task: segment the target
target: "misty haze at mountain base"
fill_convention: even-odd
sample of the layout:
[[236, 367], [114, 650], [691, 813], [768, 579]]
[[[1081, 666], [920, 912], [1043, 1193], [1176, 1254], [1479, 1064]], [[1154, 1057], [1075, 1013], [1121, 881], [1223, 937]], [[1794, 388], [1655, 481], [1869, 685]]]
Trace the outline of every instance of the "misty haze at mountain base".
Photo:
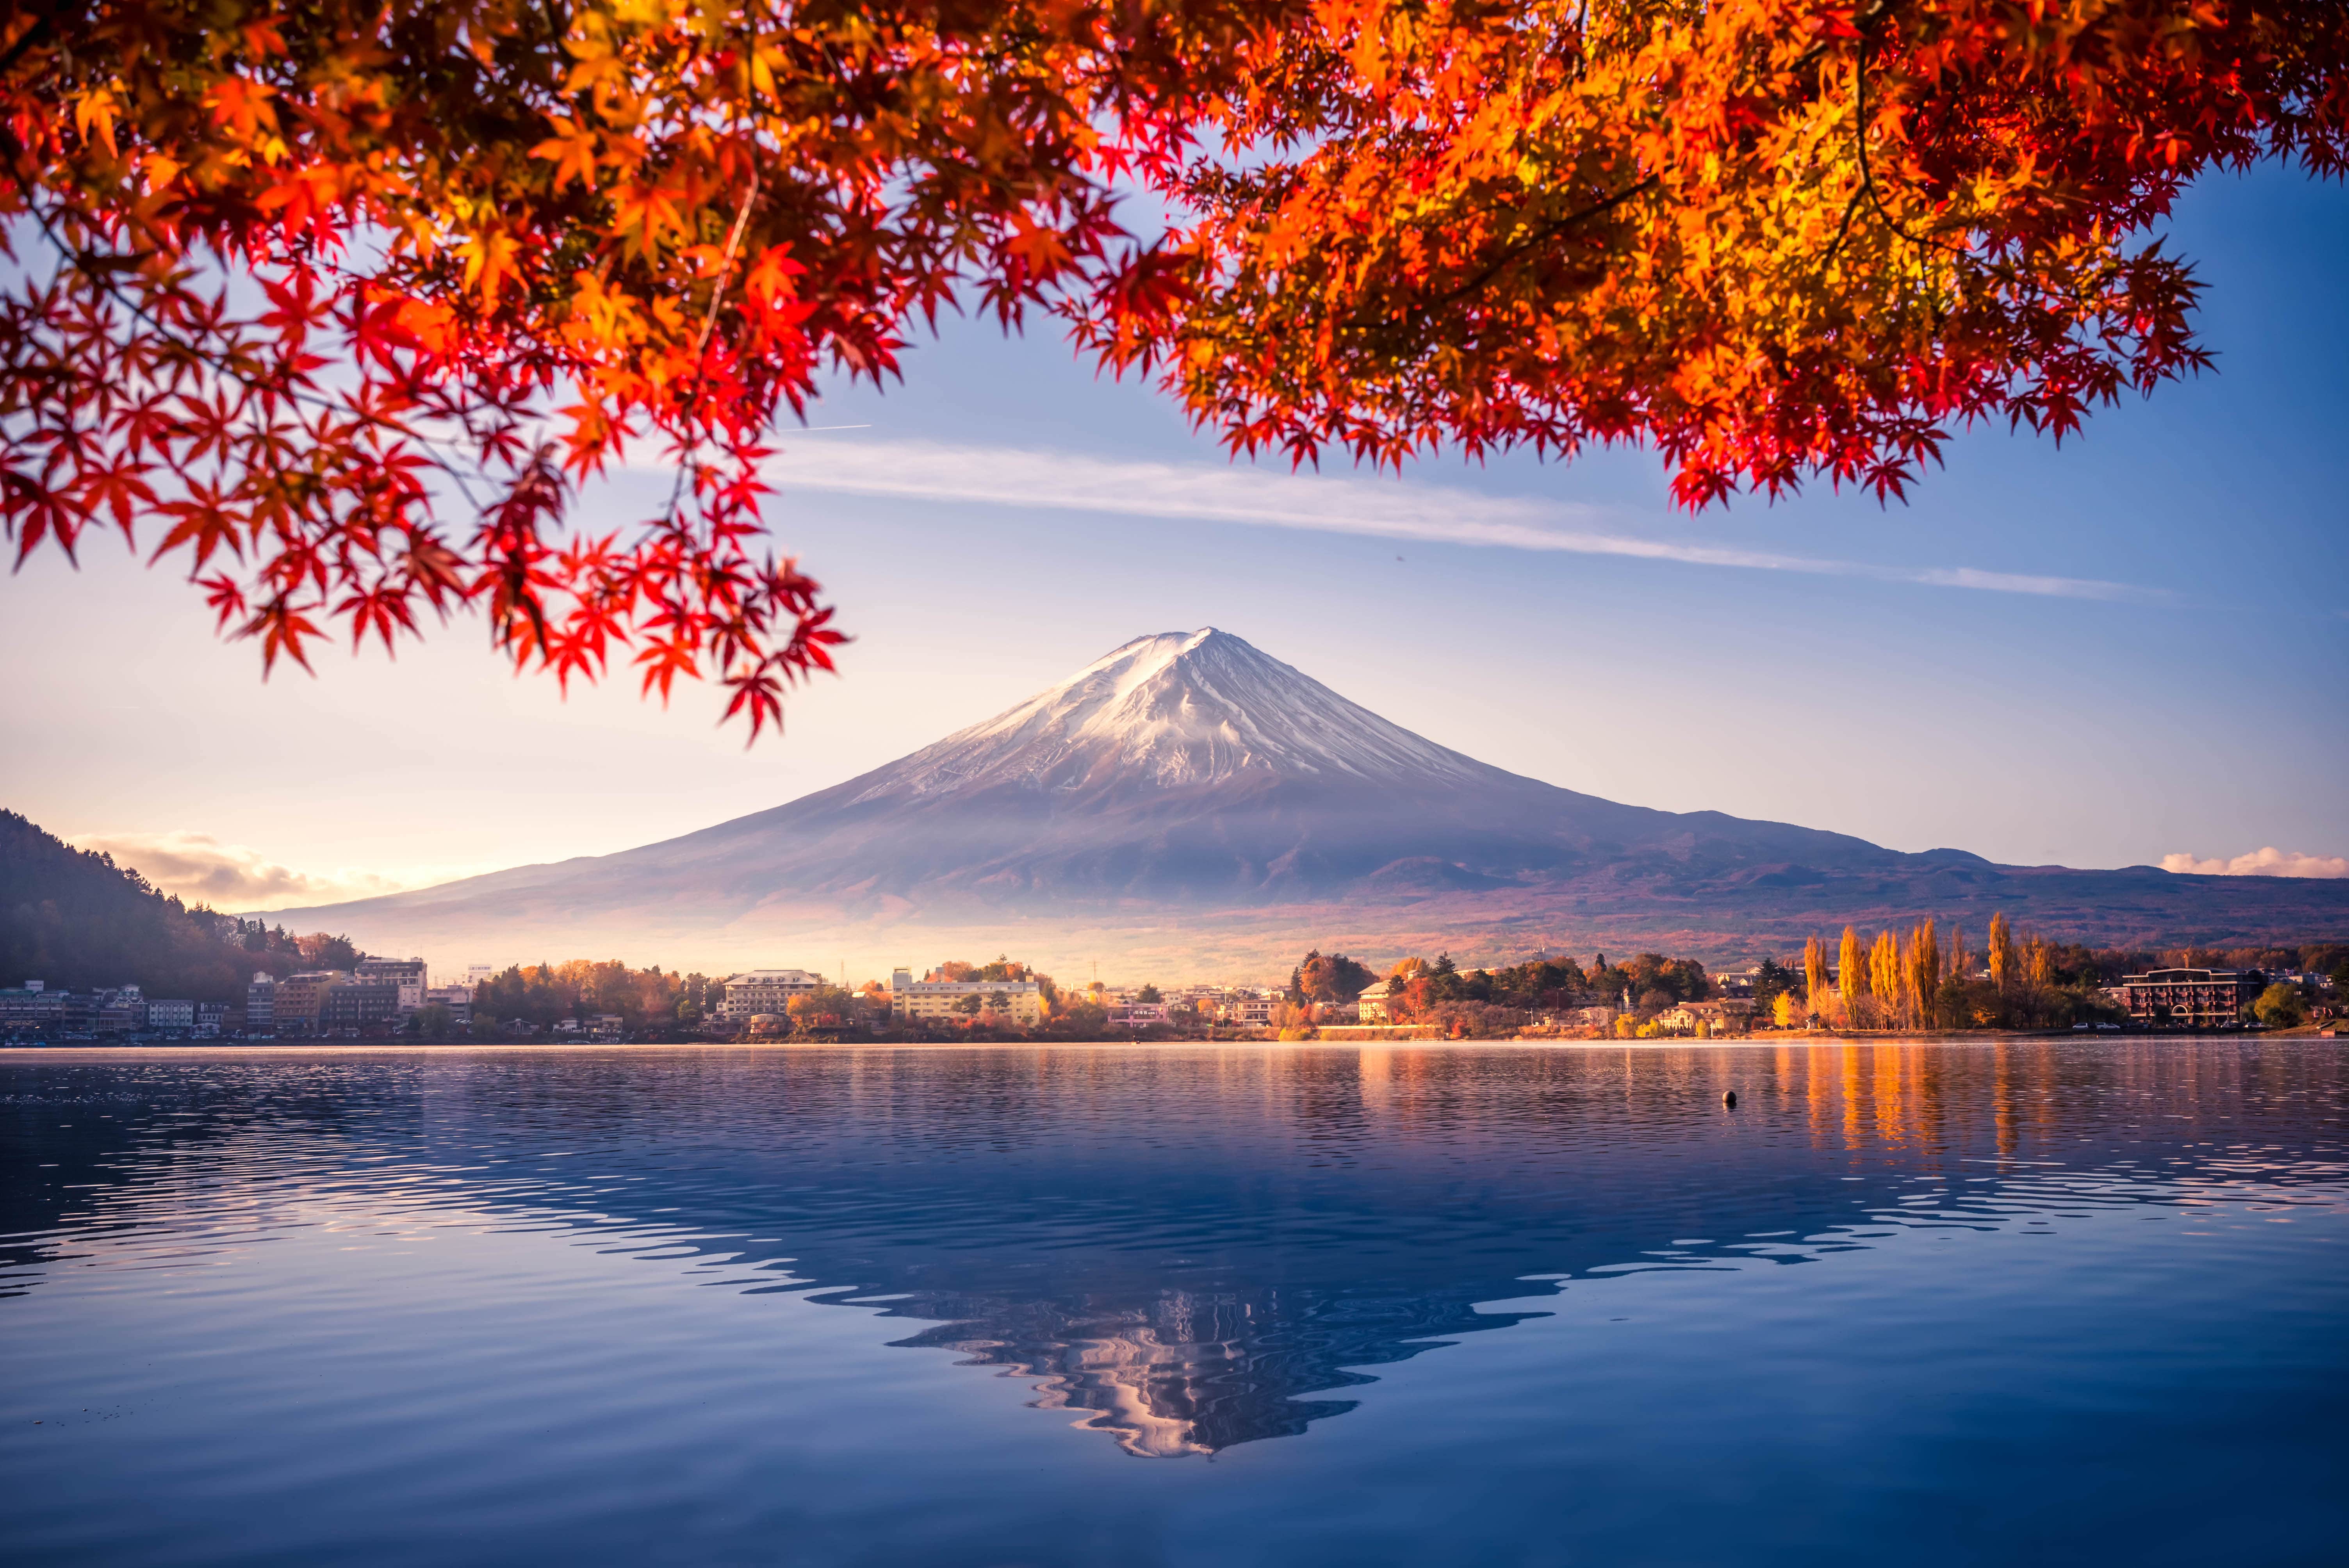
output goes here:
[[2349, 883], [1998, 865], [1958, 849], [1899, 853], [1847, 835], [1710, 812], [1671, 813], [1617, 803], [1504, 771], [1402, 729], [1231, 634], [1211, 628], [1138, 637], [1029, 701], [869, 773], [765, 811], [626, 852], [529, 866], [382, 898], [269, 913], [269, 919], [343, 929], [373, 951], [418, 951], [440, 962], [605, 951], [667, 962], [730, 963], [1013, 950], [1050, 968], [1113, 955], [1123, 967], [1216, 977], [1259, 975], [1313, 943], [1371, 953], [1440, 945], [1495, 962], [1543, 951], [1658, 945], [1717, 960], [1779, 948], [1828, 926], [1940, 916], [1980, 926], [1995, 908], [2064, 939], [2102, 943], [2262, 941], [2334, 923], [2349, 913]]

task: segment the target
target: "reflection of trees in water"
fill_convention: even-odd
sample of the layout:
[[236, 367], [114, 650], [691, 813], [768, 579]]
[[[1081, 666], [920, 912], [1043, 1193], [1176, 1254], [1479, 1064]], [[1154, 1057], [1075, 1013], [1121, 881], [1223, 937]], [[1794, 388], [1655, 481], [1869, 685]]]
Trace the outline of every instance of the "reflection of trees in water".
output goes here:
[[[1091, 1412], [1079, 1425], [1110, 1433], [1127, 1452], [1144, 1458], [1213, 1452], [1257, 1439], [1301, 1435], [1310, 1421], [1350, 1411], [1357, 1401], [1307, 1397], [1374, 1380], [1355, 1369], [1399, 1361], [1448, 1342], [1444, 1336], [1516, 1324], [1528, 1314], [1478, 1314], [1471, 1301], [1444, 1295], [1381, 1295], [1309, 1290], [1205, 1294], [1171, 1289], [1143, 1304], [931, 1295], [891, 1305], [893, 1314], [949, 1320], [895, 1345], [959, 1350], [978, 1363], [1040, 1379], [1038, 1408]], [[1499, 1294], [1522, 1294], [1526, 1288], [1496, 1282]]]

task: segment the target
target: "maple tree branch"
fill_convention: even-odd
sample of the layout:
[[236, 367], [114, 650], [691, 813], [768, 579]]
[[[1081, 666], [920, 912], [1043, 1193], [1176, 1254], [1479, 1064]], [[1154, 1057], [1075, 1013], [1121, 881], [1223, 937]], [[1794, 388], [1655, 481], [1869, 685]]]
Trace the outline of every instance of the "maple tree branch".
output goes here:
[[[761, 174], [754, 162], [749, 186], [730, 230], [713, 284], [710, 300], [696, 341], [694, 352], [696, 380], [706, 372], [708, 345], [713, 333], [737, 256], [738, 249], [761, 189]], [[667, 509], [672, 517], [676, 513], [688, 473], [695, 464], [689, 459], [681, 462]]]
[[[1918, 235], [1902, 225], [1884, 204], [1873, 180], [1868, 148], [1868, 59], [1870, 34], [1863, 30], [1856, 65], [1855, 80], [1857, 105], [1855, 143], [1861, 177], [1861, 192], [1890, 231], [1916, 246], [1936, 248], [1964, 259], [1970, 254], [1966, 250], [1930, 237]], [[1850, 212], [1847, 208], [1845, 223], [1847, 229]], [[1828, 254], [1831, 259], [1836, 247], [1831, 246]], [[1837, 245], [1841, 243], [1842, 234], [1839, 231]]]
[[1431, 307], [1444, 306], [1482, 288], [1503, 270], [1537, 246], [1580, 222], [1606, 212], [1658, 185], [1661, 176], [1651, 174], [1584, 209], [1537, 226], [1535, 232], [1511, 246], [1479, 273], [1429, 303]]
[[1854, 216], [1867, 198], [1867, 189], [1864, 183], [1860, 188], [1855, 191], [1845, 210], [1835, 238], [1821, 259], [1820, 266], [1823, 272], [1833, 261], [1848, 235]]
[[711, 298], [696, 342], [697, 374], [705, 366], [707, 347], [717, 320], [738, 253], [739, 247], [761, 189], [761, 174], [753, 164], [750, 185], [736, 216], [723, 251], [720, 267], [713, 283]]

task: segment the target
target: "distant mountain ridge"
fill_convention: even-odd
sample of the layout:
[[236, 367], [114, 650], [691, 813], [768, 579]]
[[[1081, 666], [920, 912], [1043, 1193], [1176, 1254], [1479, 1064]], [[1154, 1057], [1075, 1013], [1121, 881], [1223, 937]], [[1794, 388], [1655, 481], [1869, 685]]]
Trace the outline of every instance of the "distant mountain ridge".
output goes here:
[[622, 853], [531, 867], [285, 917], [347, 923], [361, 942], [507, 941], [657, 944], [668, 952], [761, 954], [782, 941], [924, 950], [957, 939], [1042, 954], [1143, 950], [1209, 973], [1350, 933], [1372, 949], [1428, 939], [1478, 952], [1675, 940], [1688, 952], [1755, 951], [1821, 923], [1944, 914], [1982, 923], [1992, 903], [2060, 934], [2085, 940], [2256, 940], [2349, 930], [2349, 885], [2178, 877], [2146, 867], [2114, 872], [2002, 867], [1957, 850], [1903, 854], [1847, 835], [1710, 812], [1673, 813], [1619, 804], [1506, 772], [1405, 730], [1231, 634], [1209, 628], [1138, 637], [1031, 699], [866, 774], [765, 811]]

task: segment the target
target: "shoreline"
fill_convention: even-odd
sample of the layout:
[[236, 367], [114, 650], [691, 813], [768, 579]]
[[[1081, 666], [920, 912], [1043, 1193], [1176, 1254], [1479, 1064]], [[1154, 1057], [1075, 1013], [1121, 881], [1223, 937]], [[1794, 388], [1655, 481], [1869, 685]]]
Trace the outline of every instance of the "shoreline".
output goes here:
[[110, 1060], [242, 1057], [390, 1057], [605, 1053], [882, 1051], [895, 1052], [1096, 1050], [1228, 1052], [1237, 1050], [1485, 1049], [1599, 1051], [1763, 1049], [2077, 1043], [2240, 1040], [2316, 1040], [2327, 1037], [2314, 1031], [2246, 1031], [2095, 1034], [2064, 1031], [1897, 1036], [1619, 1039], [1474, 1039], [1161, 1041], [806, 1042], [333, 1042], [150, 1044], [116, 1047], [82, 1045], [0, 1047], [0, 1062], [22, 1058]]

